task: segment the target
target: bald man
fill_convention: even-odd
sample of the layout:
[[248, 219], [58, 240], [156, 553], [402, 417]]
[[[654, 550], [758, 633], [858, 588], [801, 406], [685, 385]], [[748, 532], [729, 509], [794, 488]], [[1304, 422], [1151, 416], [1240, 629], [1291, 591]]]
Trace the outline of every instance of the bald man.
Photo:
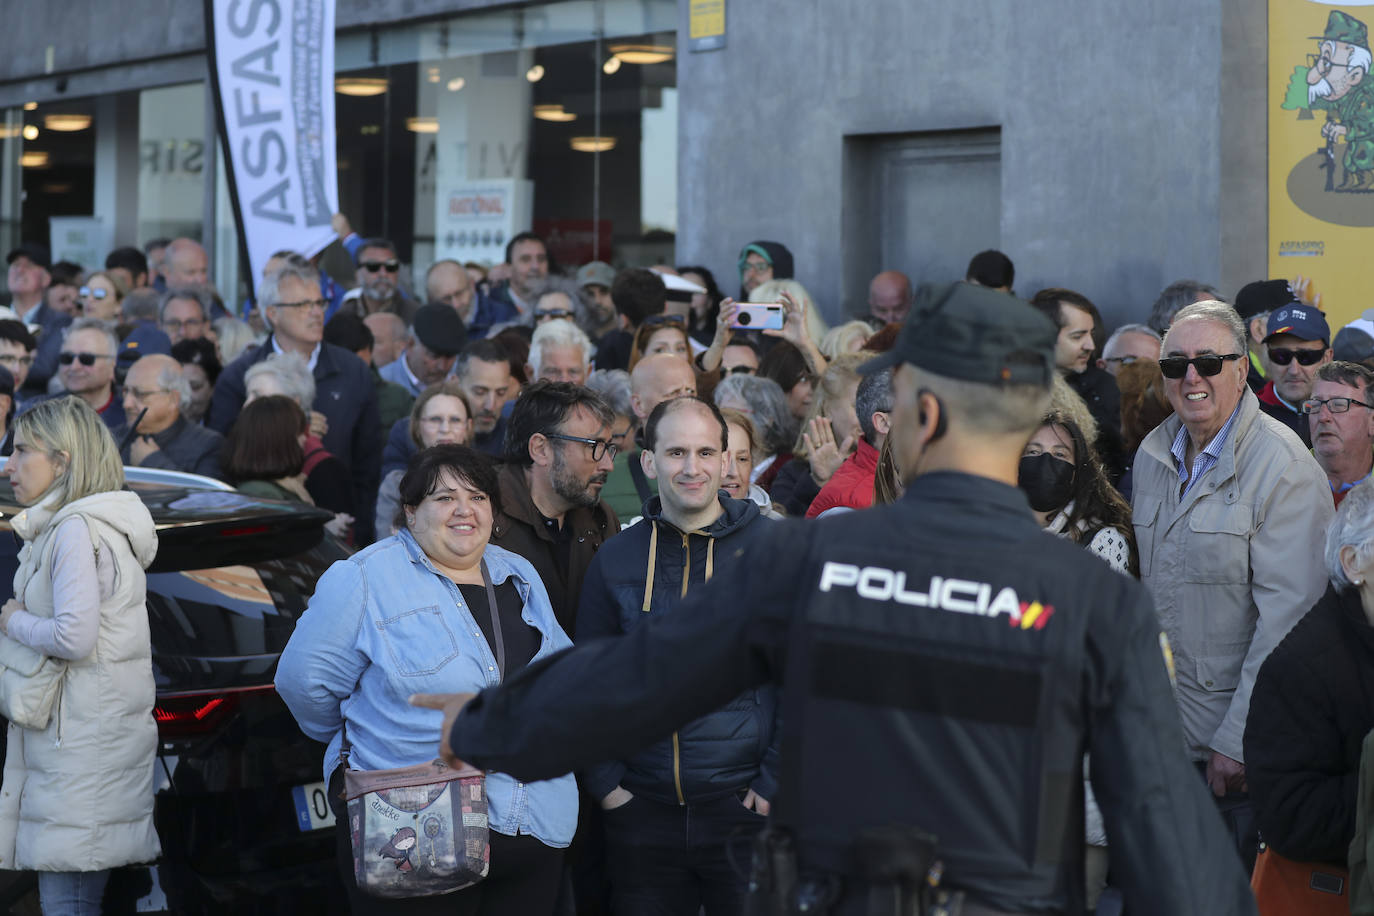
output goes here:
[[204, 248], [197, 242], [188, 238], [177, 238], [170, 243], [165, 250], [163, 271], [167, 289], [176, 289], [210, 284], [208, 272], [208, 256]]
[[408, 340], [409, 330], [404, 320], [393, 312], [378, 312], [361, 319], [373, 336], [373, 345], [371, 353], [371, 363], [374, 368], [380, 369], [398, 359]]
[[429, 302], [446, 304], [457, 310], [465, 325], [468, 339], [485, 337], [493, 325], [504, 324], [520, 317], [513, 305], [486, 297], [473, 284], [465, 268], [457, 261], [445, 259], [434, 263], [426, 273], [426, 293]]
[[614, 468], [600, 492], [602, 501], [610, 506], [626, 525], [641, 516], [644, 502], [657, 493], [657, 482], [644, 474], [640, 458], [642, 447], [641, 430], [650, 413], [661, 402], [682, 396], [696, 394], [696, 376], [690, 364], [680, 355], [664, 353], [646, 357], [637, 364], [631, 374], [631, 407], [635, 416], [635, 448], [629, 448], [617, 458]]
[[[223, 438], [218, 432], [187, 421], [181, 412], [191, 401], [191, 389], [183, 374], [181, 365], [170, 356], [154, 354], [143, 357], [133, 364], [126, 375], [123, 391], [123, 406], [127, 423], [113, 431], [115, 442], [124, 444], [121, 455], [125, 465], [183, 471], [219, 478]], [[136, 435], [129, 437], [130, 425], [137, 423]]]
[[903, 272], [892, 270], [885, 270], [876, 275], [870, 283], [868, 301], [871, 318], [881, 326], [904, 321], [912, 303], [912, 287], [909, 279]]

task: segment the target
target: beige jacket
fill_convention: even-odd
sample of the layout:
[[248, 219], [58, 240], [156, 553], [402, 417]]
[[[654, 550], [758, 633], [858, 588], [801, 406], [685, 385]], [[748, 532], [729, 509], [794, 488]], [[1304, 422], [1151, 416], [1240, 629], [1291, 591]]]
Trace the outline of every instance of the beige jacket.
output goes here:
[[66, 518], [82, 517], [99, 547], [97, 566], [112, 563], [113, 593], [101, 593], [100, 622], [95, 649], [89, 656], [69, 662], [52, 720], [43, 732], [10, 725], [0, 795], [0, 869], [55, 871], [91, 871], [155, 859], [160, 850], [153, 820], [154, 786], [157, 734], [153, 717], [154, 687], [144, 571], [156, 554], [157, 540], [152, 519], [139, 498], [129, 491], [95, 494], [70, 503], [54, 514], [41, 503], [14, 517], [14, 528], [26, 541], [15, 578], [16, 593], [29, 612], [45, 617], [53, 616], [53, 588], [50, 564], [54, 533]]
[[1319, 465], [1291, 430], [1261, 412], [1255, 395], [1245, 390], [1239, 412], [1217, 464], [1180, 499], [1180, 480], [1170, 448], [1182, 422], [1174, 415], [1145, 437], [1134, 465], [1133, 514], [1143, 581], [1151, 593], [1174, 655], [1177, 699], [1189, 753], [1202, 761], [1214, 750], [1243, 763], [1242, 741], [1254, 679], [1265, 657], [1324, 592], [1327, 580], [1322, 556], [1327, 525], [1334, 511], [1329, 485]]

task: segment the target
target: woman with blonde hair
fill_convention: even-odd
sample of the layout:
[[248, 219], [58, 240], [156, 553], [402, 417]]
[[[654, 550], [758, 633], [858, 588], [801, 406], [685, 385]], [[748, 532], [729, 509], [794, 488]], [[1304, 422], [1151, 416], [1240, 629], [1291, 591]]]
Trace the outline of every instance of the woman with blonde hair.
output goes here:
[[820, 340], [819, 349], [828, 360], [833, 360], [842, 355], [857, 352], [865, 348], [865, 343], [874, 334], [873, 329], [866, 321], [852, 320], [830, 329]]
[[780, 471], [770, 493], [774, 501], [789, 515], [803, 516], [820, 489], [855, 448], [861, 431], [855, 407], [855, 397], [859, 381], [858, 368], [874, 355], [868, 352], [842, 354], [833, 361], [819, 377], [814, 388], [812, 403], [793, 450], [794, 460]]
[[26, 508], [11, 520], [13, 529], [24, 541], [14, 582], [14, 597], [0, 607], [0, 656], [9, 659], [30, 650], [47, 657], [32, 679], [61, 678], [51, 710], [38, 705], [17, 709], [19, 669], [8, 667], [4, 676], [11, 720], [0, 797], [0, 868], [37, 871], [43, 913], [98, 912], [111, 868], [155, 859], [161, 852], [153, 821], [154, 767], [157, 744], [145, 571], [158, 550], [153, 520], [137, 495], [123, 489], [123, 468], [112, 436], [98, 414], [79, 397], [45, 400], [17, 418], [14, 450], [5, 469], [17, 501]]
[[122, 280], [114, 275], [99, 271], [91, 274], [78, 290], [77, 306], [80, 317], [89, 317], [112, 322], [119, 318], [121, 303], [127, 292]]

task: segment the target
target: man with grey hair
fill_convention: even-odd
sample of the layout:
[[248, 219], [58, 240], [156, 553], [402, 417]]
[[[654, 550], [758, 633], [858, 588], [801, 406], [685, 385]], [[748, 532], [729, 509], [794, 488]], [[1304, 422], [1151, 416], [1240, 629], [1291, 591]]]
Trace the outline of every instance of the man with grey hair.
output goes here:
[[1153, 361], [1159, 359], [1161, 340], [1161, 336], [1148, 326], [1141, 324], [1126, 324], [1116, 329], [1106, 342], [1102, 351], [1102, 355], [1097, 361], [1098, 367], [1115, 376], [1119, 373], [1121, 366], [1131, 364], [1137, 361]]
[[123, 408], [127, 423], [113, 431], [115, 440], [123, 445], [121, 456], [126, 465], [183, 471], [216, 478], [220, 477], [220, 454], [223, 447], [223, 436], [213, 430], [187, 421], [181, 413], [191, 402], [191, 391], [180, 364], [169, 355], [153, 354], [138, 359], [127, 372], [123, 392]]
[[1337, 507], [1351, 489], [1368, 478], [1374, 465], [1374, 390], [1374, 372], [1362, 364], [1346, 361], [1324, 363], [1318, 371], [1309, 398], [1300, 405], [1309, 424], [1314, 456], [1326, 475]]
[[246, 398], [245, 375], [249, 368], [276, 353], [297, 352], [310, 368], [316, 384], [314, 409], [325, 417], [328, 427], [321, 438], [325, 449], [349, 467], [353, 481], [356, 537], [366, 544], [375, 530], [372, 515], [380, 482], [381, 445], [378, 434], [380, 423], [376, 392], [370, 369], [352, 351], [323, 341], [325, 302], [315, 270], [288, 263], [266, 276], [259, 288], [257, 301], [272, 331], [264, 343], [249, 347], [220, 373], [206, 418], [206, 426], [225, 434], [236, 420]]
[[409, 338], [409, 329], [403, 319], [391, 312], [378, 312], [361, 319], [373, 336], [373, 344], [371, 352], [371, 361], [374, 368], [379, 370], [398, 359], [405, 348]]
[[[1134, 465], [1133, 519], [1140, 559], [1141, 579], [1153, 595], [1159, 617], [1174, 653], [1177, 702], [1189, 752], [1224, 811], [1237, 811], [1233, 823], [1244, 825], [1248, 811], [1242, 741], [1254, 678], [1266, 656], [1325, 590], [1320, 551], [1332, 506], [1325, 474], [1292, 431], [1260, 410], [1259, 401], [1247, 386], [1246, 329], [1231, 306], [1213, 301], [1187, 305], [1176, 314], [1164, 339], [1161, 366], [1167, 398], [1176, 413], [1144, 438]], [[1242, 826], [1236, 837], [1244, 859], [1253, 864], [1255, 838]]]
[[204, 286], [173, 288], [162, 294], [156, 318], [162, 331], [166, 334], [173, 345], [181, 341], [202, 338], [210, 327], [210, 316], [213, 299], [210, 289]]
[[806, 512], [806, 518], [815, 518], [832, 509], [865, 509], [872, 505], [880, 451], [890, 429], [890, 415], [893, 404], [893, 370], [889, 368], [862, 376], [856, 390], [855, 407], [862, 433], [854, 453], [847, 457], [821, 489]]
[[[583, 384], [588, 375], [594, 350], [592, 343], [585, 333], [569, 319], [560, 318], [539, 322], [536, 313], [536, 325], [531, 342], [526, 374], [531, 381], [543, 379]], [[541, 307], [545, 300], [542, 296], [536, 308]]]
[[1185, 306], [1195, 302], [1211, 300], [1223, 301], [1217, 289], [1210, 285], [1195, 280], [1183, 279], [1169, 284], [1159, 295], [1152, 305], [1148, 324], [1154, 331], [1162, 336], [1168, 329], [1176, 313]]
[[192, 286], [207, 285], [211, 283], [208, 271], [208, 256], [203, 246], [194, 240], [185, 237], [173, 240], [164, 251], [162, 268], [166, 289], [178, 289]]
[[115, 378], [115, 368], [119, 341], [107, 322], [94, 318], [81, 318], [74, 321], [67, 330], [58, 356], [58, 376], [65, 393], [80, 397], [98, 412], [108, 427], [114, 429], [125, 421]]

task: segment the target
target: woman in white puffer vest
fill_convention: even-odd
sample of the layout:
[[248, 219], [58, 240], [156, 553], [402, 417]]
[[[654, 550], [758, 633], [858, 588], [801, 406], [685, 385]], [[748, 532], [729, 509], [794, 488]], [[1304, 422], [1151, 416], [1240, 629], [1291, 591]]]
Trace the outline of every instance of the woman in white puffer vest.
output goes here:
[[[13, 598], [0, 609], [0, 648], [10, 657], [28, 646], [60, 666], [60, 683], [50, 715], [39, 714], [42, 728], [9, 724], [0, 801], [0, 869], [37, 870], [43, 913], [98, 913], [110, 868], [155, 859], [161, 850], [153, 823], [153, 781], [157, 736], [153, 715], [154, 691], [144, 571], [157, 552], [153, 521], [138, 496], [123, 489], [123, 468], [111, 434], [97, 413], [78, 397], [61, 397], [38, 404], [15, 421], [14, 453], [5, 467], [18, 502], [28, 507], [11, 521], [23, 541]], [[12, 667], [0, 676], [7, 710], [20, 692], [4, 680], [20, 676]]]

